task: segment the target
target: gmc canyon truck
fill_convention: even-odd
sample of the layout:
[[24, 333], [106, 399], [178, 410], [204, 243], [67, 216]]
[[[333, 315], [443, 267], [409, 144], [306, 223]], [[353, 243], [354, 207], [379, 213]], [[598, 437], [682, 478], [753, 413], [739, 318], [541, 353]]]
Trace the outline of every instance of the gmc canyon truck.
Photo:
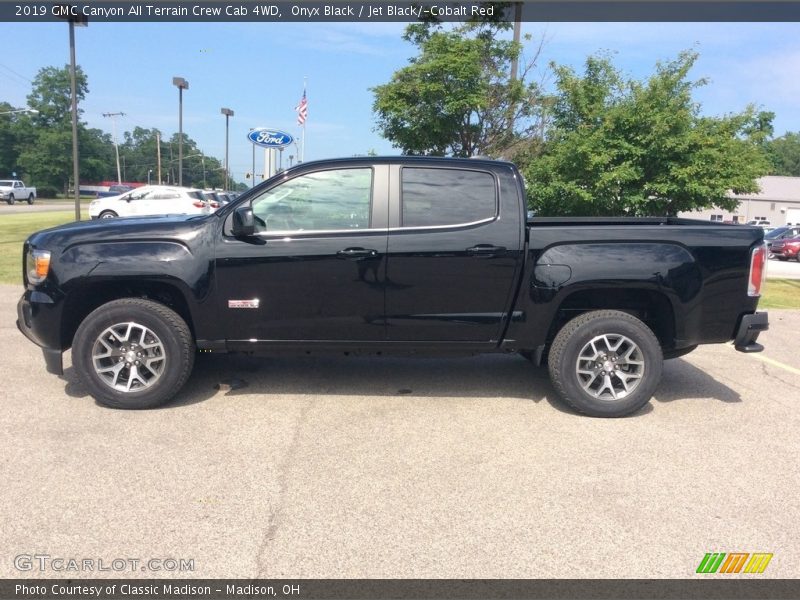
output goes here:
[[25, 292], [18, 305], [18, 327], [42, 348], [48, 372], [62, 374], [62, 353], [70, 348], [76, 373], [97, 401], [116, 408], [149, 408], [167, 402], [182, 388], [192, 369], [196, 352], [299, 353], [320, 352], [437, 354], [520, 353], [537, 365], [547, 363], [555, 391], [573, 408], [588, 415], [610, 417], [633, 413], [648, 402], [660, 380], [663, 359], [685, 355], [700, 344], [732, 341], [739, 352], [760, 352], [757, 336], [768, 327], [767, 314], [756, 310], [765, 271], [766, 252], [762, 228], [665, 218], [526, 218], [526, 196], [521, 176], [512, 163], [488, 160], [397, 157], [340, 159], [305, 163], [276, 175], [211, 215], [149, 217], [73, 223], [33, 234], [23, 246]]
[[25, 201], [29, 204], [33, 204], [36, 198], [36, 187], [28, 187], [20, 180], [15, 180], [0, 180], [0, 201], [4, 201], [11, 206], [18, 200]]

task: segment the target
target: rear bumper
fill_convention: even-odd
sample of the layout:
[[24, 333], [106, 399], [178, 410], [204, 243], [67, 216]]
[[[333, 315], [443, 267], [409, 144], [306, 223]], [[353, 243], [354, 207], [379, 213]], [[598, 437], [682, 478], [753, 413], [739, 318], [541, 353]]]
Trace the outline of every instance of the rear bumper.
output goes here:
[[744, 315], [738, 329], [734, 342], [735, 349], [741, 352], [749, 353], [762, 351], [764, 347], [756, 342], [759, 335], [762, 331], [766, 331], [769, 327], [768, 320], [768, 313], [764, 312], [758, 312], [753, 314]]

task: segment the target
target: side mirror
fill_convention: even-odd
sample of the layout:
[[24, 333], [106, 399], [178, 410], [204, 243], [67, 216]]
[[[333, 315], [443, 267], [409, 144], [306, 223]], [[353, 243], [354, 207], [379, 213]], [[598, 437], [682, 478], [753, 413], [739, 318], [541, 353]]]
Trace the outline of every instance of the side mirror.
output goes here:
[[233, 214], [232, 229], [233, 236], [239, 238], [252, 236], [255, 232], [255, 220], [251, 205], [245, 205], [236, 208]]

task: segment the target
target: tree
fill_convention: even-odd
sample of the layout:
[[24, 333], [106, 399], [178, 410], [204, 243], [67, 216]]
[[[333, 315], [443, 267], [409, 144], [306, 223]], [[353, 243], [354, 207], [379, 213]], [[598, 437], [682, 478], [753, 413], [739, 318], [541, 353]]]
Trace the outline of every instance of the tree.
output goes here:
[[[16, 171], [18, 154], [17, 145], [17, 139], [16, 114], [0, 114], [0, 177], [9, 177]], [[12, 111], [14, 107], [6, 102], [0, 102], [0, 113]]]
[[409, 60], [410, 64], [394, 73], [389, 83], [372, 88], [375, 96], [373, 107], [377, 121], [377, 130], [406, 154], [451, 155], [465, 157], [479, 154], [495, 156], [514, 154], [522, 145], [534, 143], [539, 130], [538, 115], [539, 86], [527, 81], [536, 60], [526, 62], [519, 77], [511, 77], [511, 63], [520, 56], [521, 44], [500, 38], [508, 23], [479, 22], [466, 24], [451, 30], [444, 30], [440, 24], [414, 24], [407, 27], [404, 38], [418, 46], [419, 55]]
[[742, 193], [758, 191], [757, 178], [767, 172], [768, 166], [762, 144], [771, 131], [771, 113], [758, 113], [751, 107], [738, 114], [716, 117], [701, 116], [699, 105], [692, 100], [692, 92], [706, 81], [688, 81], [688, 74], [698, 56], [694, 52], [682, 52], [675, 61], [657, 64], [656, 72], [646, 81], [625, 80], [606, 56], [594, 56], [587, 59], [584, 76], [579, 76], [571, 68], [554, 66], [557, 89], [553, 104], [553, 126], [549, 133], [543, 156], [529, 162], [524, 169], [531, 207], [540, 215], [667, 215], [714, 206], [733, 210], [739, 202], [728, 197], [730, 192]]
[[[29, 108], [37, 110], [38, 114], [21, 116], [16, 123], [21, 134], [17, 136], [20, 151], [18, 161], [21, 168], [37, 188], [41, 197], [67, 191], [72, 173], [71, 96], [69, 67], [59, 68], [50, 66], [40, 70], [33, 82], [32, 90], [27, 99]], [[109, 167], [113, 164], [113, 147], [109, 136], [96, 129], [87, 129], [85, 123], [78, 121], [80, 178], [88, 180], [109, 177], [112, 173]], [[79, 105], [88, 92], [87, 78], [79, 65], [76, 69], [76, 92]], [[78, 117], [83, 113], [79, 108]]]
[[773, 139], [767, 142], [766, 146], [772, 167], [770, 173], [776, 175], [791, 176], [800, 177], [800, 132], [787, 132], [786, 134], [778, 138]]

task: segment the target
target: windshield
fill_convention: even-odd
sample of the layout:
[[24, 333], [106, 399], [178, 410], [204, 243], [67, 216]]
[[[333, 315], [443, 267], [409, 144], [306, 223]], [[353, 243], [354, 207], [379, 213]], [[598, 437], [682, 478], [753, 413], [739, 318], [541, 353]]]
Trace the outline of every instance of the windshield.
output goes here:
[[782, 227], [771, 231], [764, 236], [764, 239], [775, 239], [779, 237], [790, 229], [787, 227]]

